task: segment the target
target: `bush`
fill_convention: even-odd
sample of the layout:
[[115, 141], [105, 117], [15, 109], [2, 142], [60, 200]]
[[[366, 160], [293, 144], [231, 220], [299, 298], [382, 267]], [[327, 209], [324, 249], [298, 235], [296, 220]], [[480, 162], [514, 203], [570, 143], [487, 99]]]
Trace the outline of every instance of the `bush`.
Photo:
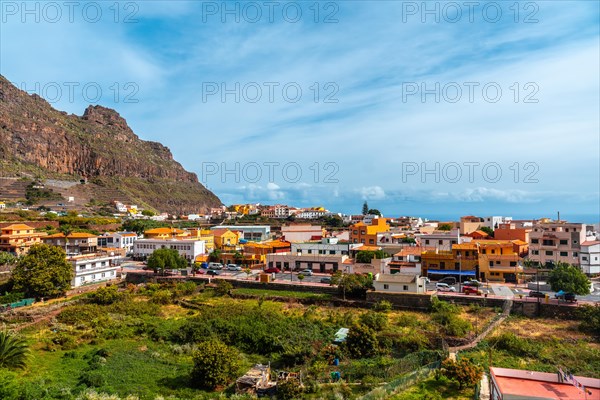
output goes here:
[[471, 387], [477, 384], [480, 380], [483, 374], [483, 368], [475, 364], [470, 359], [463, 358], [456, 362], [456, 361], [449, 359], [445, 360], [442, 364], [442, 375], [458, 383], [460, 390], [464, 387]]
[[579, 330], [583, 332], [588, 333], [600, 337], [600, 305], [597, 304], [593, 306], [591, 305], [585, 305], [578, 307], [576, 312], [578, 317], [582, 321], [579, 326]]
[[94, 292], [89, 295], [89, 301], [96, 304], [104, 305], [108, 305], [113, 303], [120, 299], [121, 297], [117, 290], [117, 286], [111, 286], [107, 287], [102, 287], [98, 289]]
[[191, 380], [194, 385], [202, 388], [213, 389], [218, 386], [227, 384], [237, 377], [240, 369], [239, 354], [235, 348], [226, 345], [220, 341], [215, 340], [203, 343], [200, 347], [202, 349], [194, 353], [193, 358], [194, 365], [191, 374]]
[[392, 310], [392, 303], [386, 300], [382, 300], [378, 302], [373, 307], [375, 311], [383, 312], [387, 312]]
[[511, 353], [515, 355], [524, 356], [536, 356], [538, 352], [537, 353], [536, 347], [528, 340], [517, 337], [514, 333], [510, 332], [504, 332], [497, 336], [493, 337], [489, 339], [489, 343], [493, 345], [497, 349], [506, 351]]
[[369, 327], [362, 325], [356, 325], [349, 330], [345, 344], [345, 352], [352, 358], [366, 358], [375, 356], [378, 351], [378, 341], [375, 332]]
[[379, 312], [368, 311], [360, 315], [359, 319], [360, 323], [376, 331], [382, 331], [387, 327], [388, 323], [388, 319], [386, 315]]
[[287, 379], [289, 380], [277, 381], [277, 400], [293, 400], [301, 398], [303, 392], [303, 388], [300, 383], [297, 379]]
[[221, 279], [217, 281], [217, 286], [215, 289], [215, 293], [220, 296], [224, 296], [229, 294], [233, 288], [232, 284], [225, 280]]
[[150, 300], [154, 303], [164, 305], [169, 304], [172, 302], [174, 295], [173, 297], [173, 292], [167, 289], [162, 289], [157, 291], [152, 294]]

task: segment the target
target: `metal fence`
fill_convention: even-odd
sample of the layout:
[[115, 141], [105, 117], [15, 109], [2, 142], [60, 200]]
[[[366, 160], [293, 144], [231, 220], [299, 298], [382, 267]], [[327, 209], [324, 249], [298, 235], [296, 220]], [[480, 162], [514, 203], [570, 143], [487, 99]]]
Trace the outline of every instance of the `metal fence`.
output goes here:
[[392, 394], [405, 389], [429, 377], [433, 371], [439, 368], [441, 364], [441, 361], [437, 361], [424, 366], [393, 381], [383, 386], [377, 388], [361, 397], [360, 400], [374, 400], [383, 399]]
[[17, 302], [10, 303], [8, 304], [4, 304], [0, 305], [0, 312], [12, 310], [13, 309], [31, 305], [35, 302], [35, 298], [27, 298], [29, 299], [24, 299]]

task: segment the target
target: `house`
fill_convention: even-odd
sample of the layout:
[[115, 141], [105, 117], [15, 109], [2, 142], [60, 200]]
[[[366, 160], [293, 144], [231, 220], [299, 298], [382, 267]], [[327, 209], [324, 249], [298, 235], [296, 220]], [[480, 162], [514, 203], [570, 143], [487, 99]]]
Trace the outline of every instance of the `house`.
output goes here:
[[41, 239], [46, 244], [63, 248], [68, 255], [87, 254], [96, 253], [98, 246], [98, 237], [92, 234], [83, 232], [73, 232], [66, 235], [63, 233], [59, 233], [47, 236]]
[[120, 256], [107, 252], [101, 252], [95, 254], [77, 255], [69, 257], [66, 260], [72, 265], [74, 272], [73, 278], [71, 282], [71, 287], [78, 287], [83, 285], [97, 283], [110, 280], [117, 278], [117, 273], [120, 267], [119, 262]]
[[490, 400], [497, 400], [588, 400], [600, 398], [600, 379], [570, 375], [560, 370], [555, 373], [540, 372], [494, 367], [490, 367]]
[[422, 275], [436, 280], [446, 276], [465, 279], [466, 277], [475, 278], [478, 276], [478, 255], [477, 246], [472, 243], [453, 244], [451, 250], [425, 250], [421, 255]]
[[580, 266], [582, 270], [585, 274], [591, 275], [600, 274], [600, 240], [593, 240], [591, 241], [587, 240], [581, 244], [581, 249], [579, 254], [580, 258]]
[[480, 240], [482, 239], [486, 239], [490, 237], [488, 233], [484, 231], [480, 230], [477, 230], [470, 233], [463, 235], [470, 237], [475, 240], [476, 239]]
[[149, 239], [162, 239], [183, 238], [191, 235], [186, 231], [172, 227], [165, 227], [161, 228], [156, 228], [144, 231], [144, 238]]
[[479, 279], [482, 281], [516, 282], [520, 282], [522, 278], [523, 268], [520, 262], [522, 255], [527, 254], [523, 249], [527, 247], [527, 243], [517, 240], [512, 241], [508, 240], [476, 240], [470, 244], [477, 246], [479, 273]]
[[376, 292], [401, 293], [426, 293], [426, 283], [425, 278], [418, 276], [420, 275], [406, 274], [385, 274], [381, 273], [376, 275], [373, 284]]
[[420, 233], [415, 235], [415, 239], [418, 246], [431, 247], [441, 250], [451, 251], [453, 245], [466, 242], [471, 240], [463, 236], [460, 236], [458, 229], [453, 229], [449, 231], [436, 231], [432, 233]]
[[236, 380], [236, 394], [246, 394], [255, 395], [262, 390], [265, 390], [274, 385], [271, 382], [271, 372], [270, 365], [255, 364], [246, 374]]
[[213, 232], [209, 229], [196, 228], [188, 229], [188, 231], [190, 234], [190, 238], [199, 239], [205, 241], [205, 248], [208, 253], [212, 252], [215, 248], [215, 241]]
[[291, 242], [306, 242], [312, 240], [320, 240], [324, 235], [324, 229], [320, 225], [300, 224], [295, 224], [293, 225], [285, 225], [281, 227], [281, 233], [283, 239]]
[[275, 255], [289, 253], [291, 249], [291, 245], [290, 242], [279, 240], [274, 240], [269, 242], [259, 243], [251, 242], [243, 244], [243, 263], [253, 265], [259, 264], [264, 265], [267, 263], [267, 257], [270, 255]]
[[370, 273], [374, 275], [378, 273], [382, 273], [388, 269], [388, 265], [393, 259], [390, 257], [380, 259], [374, 258], [368, 263], [359, 262], [354, 259], [350, 259], [344, 262], [344, 267], [346, 272], [351, 273], [362, 274], [366, 274]]
[[266, 264], [268, 268], [276, 267], [283, 271], [290, 271], [290, 268], [297, 271], [306, 269], [310, 269], [316, 272], [327, 273], [335, 272], [339, 270], [343, 270], [344, 262], [352, 260], [346, 255], [342, 255], [338, 254], [332, 255], [327, 254], [305, 253], [300, 254], [292, 252], [284, 253], [272, 253], [266, 254]]
[[426, 247], [414, 246], [408, 246], [394, 254], [392, 259], [388, 266], [387, 270], [383, 273], [391, 274], [400, 273], [421, 274], [422, 270], [421, 265], [421, 254], [425, 251], [434, 249]]
[[6, 204], [4, 202], [0, 202], [0, 210], [2, 210], [6, 208]]
[[241, 232], [237, 231], [233, 231], [229, 229], [225, 228], [219, 229], [212, 229], [211, 232], [214, 238], [214, 244], [215, 248], [225, 252], [231, 252], [241, 250], [240, 244], [240, 240]]
[[137, 234], [132, 232], [114, 232], [112, 233], [106, 233], [98, 237], [98, 247], [103, 248], [110, 248], [115, 247], [119, 248], [124, 249], [126, 254], [130, 254], [133, 253], [133, 246], [135, 242], [138, 238]]
[[25, 224], [12, 224], [5, 227], [0, 230], [0, 251], [4, 251], [12, 253], [16, 255], [21, 255], [26, 254], [33, 245], [41, 243], [41, 238], [45, 236], [45, 233], [37, 233], [33, 227]]
[[183, 238], [163, 239], [139, 239], [135, 241], [133, 248], [133, 257], [137, 259], [146, 259], [157, 249], [167, 248], [177, 250], [179, 254], [191, 263], [195, 261], [199, 255], [206, 253], [204, 240], [200, 240], [182, 237]]
[[484, 222], [482, 218], [474, 216], [464, 216], [460, 218], [460, 232], [463, 234], [467, 234], [477, 230], [484, 226]]
[[350, 241], [353, 243], [360, 243], [368, 245], [377, 245], [378, 240], [377, 233], [386, 232], [390, 230], [390, 228], [385, 218], [376, 218], [371, 221], [371, 224], [367, 224], [363, 221], [354, 224], [350, 226]]
[[520, 240], [529, 243], [529, 235], [533, 227], [527, 225], [523, 223], [514, 222], [500, 223], [496, 229], [495, 227], [494, 234], [494, 238], [501, 240]]
[[498, 228], [500, 224], [509, 223], [512, 221], [512, 217], [494, 216], [490, 216], [488, 217], [484, 217], [483, 220], [483, 226], [487, 227], [493, 230], [497, 229]]
[[362, 244], [356, 244], [345, 241], [341, 241], [333, 237], [326, 237], [328, 238], [323, 238], [318, 241], [312, 241], [291, 243], [291, 252], [294, 254], [301, 255], [305, 254], [310, 255], [312, 254], [317, 255], [350, 255], [353, 250], [361, 249]]

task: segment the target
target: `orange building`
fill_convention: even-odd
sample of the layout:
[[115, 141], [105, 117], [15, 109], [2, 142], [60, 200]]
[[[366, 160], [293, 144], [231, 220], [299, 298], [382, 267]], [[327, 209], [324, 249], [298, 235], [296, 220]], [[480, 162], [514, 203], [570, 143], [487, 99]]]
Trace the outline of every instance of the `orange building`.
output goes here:
[[189, 232], [179, 229], [171, 227], [165, 227], [161, 228], [157, 228], [148, 230], [144, 232], [144, 238], [151, 239], [169, 239], [186, 237], [190, 236]]
[[390, 229], [386, 218], [376, 218], [372, 220], [371, 225], [368, 225], [363, 222], [359, 222], [350, 226], [350, 242], [355, 243], [361, 243], [367, 245], [377, 245], [377, 233], [388, 232]]
[[0, 234], [0, 251], [9, 252], [18, 255], [26, 254], [31, 246], [41, 243], [41, 239], [46, 233], [36, 233], [33, 227], [23, 224], [13, 224], [1, 229]]
[[500, 240], [518, 240], [529, 243], [529, 234], [533, 229], [530, 227], [520, 227], [514, 222], [512, 223], [504, 223], [499, 225], [497, 229], [494, 230], [494, 238]]
[[66, 236], [62, 233], [47, 236], [42, 239], [45, 244], [61, 247], [65, 250], [67, 254], [83, 254], [96, 253], [98, 246], [98, 236], [89, 233], [79, 232], [73, 232]]

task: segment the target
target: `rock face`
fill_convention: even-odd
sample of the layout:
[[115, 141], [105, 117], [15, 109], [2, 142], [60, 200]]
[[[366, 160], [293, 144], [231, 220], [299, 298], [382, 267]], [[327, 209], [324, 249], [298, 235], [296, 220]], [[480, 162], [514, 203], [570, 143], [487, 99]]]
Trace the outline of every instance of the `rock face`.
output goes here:
[[111, 186], [128, 194], [131, 199], [159, 210], [175, 213], [198, 212], [221, 204], [219, 199], [199, 183], [196, 175], [185, 170], [173, 157], [169, 149], [160, 143], [141, 140], [130, 128], [125, 120], [116, 111], [100, 106], [89, 106], [81, 117], [58, 111], [38, 95], [30, 95], [16, 87], [0, 75], [0, 176], [16, 176], [27, 174], [36, 176], [80, 179], [84, 178], [103, 186]]

